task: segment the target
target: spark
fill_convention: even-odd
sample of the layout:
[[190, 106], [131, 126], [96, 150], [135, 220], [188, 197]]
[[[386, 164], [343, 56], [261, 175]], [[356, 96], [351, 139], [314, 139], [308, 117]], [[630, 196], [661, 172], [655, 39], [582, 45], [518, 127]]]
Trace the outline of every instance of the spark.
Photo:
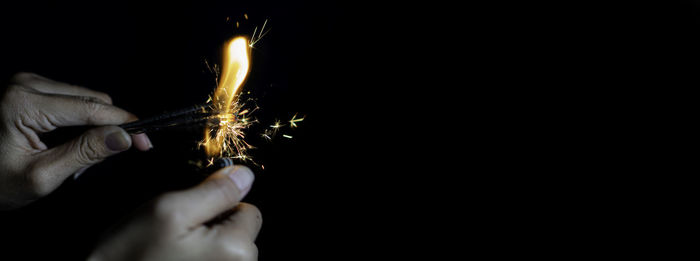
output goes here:
[[218, 119], [218, 126], [206, 128], [204, 140], [200, 142], [200, 146], [204, 147], [206, 154], [210, 157], [221, 157], [234, 155], [238, 158], [243, 159], [249, 159], [249, 157], [245, 157], [246, 150], [252, 147], [244, 141], [245, 135], [244, 130], [250, 126], [253, 122], [244, 117], [239, 117], [249, 112], [248, 109], [244, 109], [245, 104], [239, 102], [238, 94], [249, 70], [249, 63], [247, 39], [243, 37], [236, 37], [227, 44], [227, 54], [224, 64], [224, 70], [221, 79], [215, 92], [210, 98], [210, 110], [219, 113], [213, 117]]
[[[247, 153], [248, 150], [256, 148], [245, 141], [246, 135], [245, 131], [253, 124], [259, 121], [249, 116], [259, 109], [258, 105], [250, 106], [245, 104], [253, 99], [242, 101], [241, 96], [241, 88], [248, 74], [250, 63], [249, 51], [271, 30], [265, 27], [269, 19], [266, 19], [261, 28], [255, 27], [252, 35], [248, 40], [244, 37], [237, 37], [228, 42], [226, 46], [226, 55], [221, 67], [214, 64], [213, 69], [205, 59], [207, 68], [216, 74], [216, 83], [217, 87], [214, 93], [208, 97], [208, 111], [216, 114], [210, 118], [216, 119], [218, 124], [206, 127], [204, 138], [199, 144], [205, 151], [209, 158], [208, 165], [213, 165], [216, 158], [229, 157], [250, 162], [257, 165]], [[278, 120], [260, 135], [267, 140], [272, 140], [280, 128], [285, 126]], [[289, 123], [294, 127], [305, 118], [296, 119], [296, 114]], [[248, 15], [244, 14], [245, 19], [248, 20]], [[285, 138], [293, 138], [285, 134]], [[239, 21], [235, 25], [239, 27]], [[250, 90], [245, 93], [250, 94]]]
[[265, 130], [261, 135], [261, 137], [265, 138], [266, 140], [270, 141], [272, 140], [272, 136], [275, 134], [271, 132], [273, 131], [271, 130]]
[[280, 121], [276, 121], [274, 125], [270, 125], [270, 127], [274, 129], [278, 129], [286, 125], [283, 125], [279, 124], [281, 123]]
[[[258, 28], [256, 27], [255, 26], [254, 31], [250, 40], [250, 42], [249, 47], [253, 48], [255, 44], [259, 41], [266, 35], [270, 32], [270, 28], [266, 31], [265, 32], [265, 27], [268, 21], [268, 19], [267, 18], [264, 22], [262, 27], [259, 33], [257, 31]], [[256, 33], [258, 33], [257, 37], [256, 34]]]
[[291, 139], [292, 137], [292, 136], [284, 134], [282, 136], [286, 138], [287, 138]]
[[293, 128], [298, 127], [296, 123], [299, 122], [303, 121], [304, 119], [304, 117], [298, 119], [296, 118], [297, 114], [295, 114], [289, 122], [290, 122], [290, 126]]
[[212, 166], [214, 163], [214, 158], [210, 158], [208, 161], [208, 164], [205, 166], [209, 167], [207, 166]]
[[274, 124], [275, 125], [270, 125], [270, 128], [273, 128], [265, 131], [268, 132], [269, 132], [271, 137], [274, 137], [277, 133], [281, 127], [286, 126], [282, 124], [281, 123], [278, 119]]
[[232, 158], [234, 158], [239, 159], [244, 161], [248, 159], [250, 159], [250, 157], [246, 155], [242, 154], [240, 155], [238, 155]]

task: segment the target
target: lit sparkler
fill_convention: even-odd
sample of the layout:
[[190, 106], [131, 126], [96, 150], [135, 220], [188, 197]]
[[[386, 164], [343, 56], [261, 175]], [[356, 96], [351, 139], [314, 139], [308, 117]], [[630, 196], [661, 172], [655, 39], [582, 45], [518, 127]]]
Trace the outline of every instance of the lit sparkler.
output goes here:
[[231, 157], [244, 160], [250, 159], [245, 152], [249, 149], [255, 148], [244, 140], [245, 136], [244, 130], [254, 123], [245, 116], [253, 112], [244, 108], [244, 104], [239, 101], [239, 93], [248, 73], [250, 66], [249, 50], [271, 30], [265, 31], [266, 19], [260, 31], [255, 28], [249, 42], [245, 37], [236, 37], [227, 44], [225, 60], [222, 67], [222, 74], [213, 97], [210, 97], [210, 110], [220, 113], [214, 117], [218, 119], [218, 126], [213, 127], [207, 126], [205, 130], [204, 139], [200, 144], [208, 157]]
[[246, 150], [253, 147], [244, 141], [245, 135], [244, 131], [252, 122], [247, 119], [245, 115], [249, 111], [243, 110], [243, 104], [238, 101], [240, 89], [247, 76], [250, 65], [248, 40], [244, 37], [236, 37], [227, 44], [225, 58], [222, 68], [222, 75], [216, 90], [211, 98], [210, 110], [220, 112], [215, 116], [219, 121], [218, 126], [212, 127], [207, 126], [205, 130], [204, 139], [200, 144], [204, 149], [207, 156], [212, 157], [219, 157], [230, 156], [241, 159], [247, 159]]
[[[208, 157], [206, 166], [211, 166], [218, 159], [230, 157], [244, 161], [253, 161], [246, 152], [254, 147], [245, 141], [245, 130], [257, 121], [248, 117], [258, 109], [258, 107], [251, 109], [240, 99], [241, 90], [250, 69], [250, 51], [258, 41], [266, 35], [270, 30], [265, 31], [267, 19], [259, 32], [256, 27], [250, 39], [242, 36], [236, 37], [226, 43], [224, 63], [220, 66], [215, 64], [213, 68], [205, 61], [207, 68], [216, 74], [217, 88], [206, 102], [207, 104], [163, 114], [147, 119], [122, 125], [121, 126], [131, 133], [138, 133], [154, 131], [179, 126], [197, 124], [206, 124], [204, 138], [199, 144], [204, 150]], [[260, 135], [270, 142], [281, 128], [287, 125], [278, 120]], [[292, 128], [296, 128], [298, 123], [304, 120], [304, 116], [298, 119], [295, 113], [288, 125]], [[284, 138], [292, 139], [291, 135], [283, 134]]]

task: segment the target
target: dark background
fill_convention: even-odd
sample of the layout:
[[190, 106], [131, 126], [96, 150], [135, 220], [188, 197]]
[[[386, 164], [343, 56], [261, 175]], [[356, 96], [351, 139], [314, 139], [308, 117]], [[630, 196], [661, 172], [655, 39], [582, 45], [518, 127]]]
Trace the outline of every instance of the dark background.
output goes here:
[[[2, 43], [0, 64], [3, 81], [18, 71], [33, 72], [55, 80], [83, 86], [108, 93], [116, 105], [143, 117], [204, 102], [215, 87], [214, 76], [206, 68], [204, 59], [212, 65], [220, 62], [223, 43], [236, 34], [249, 34], [266, 19], [271, 30], [252, 50], [252, 66], [245, 88], [262, 108], [254, 115], [265, 125], [278, 120], [288, 120], [296, 113], [306, 118], [297, 129], [284, 129], [279, 133], [292, 135], [293, 139], [278, 137], [271, 143], [263, 142], [252, 129], [249, 142], [259, 147], [252, 154], [265, 169], [251, 166], [256, 173], [256, 184], [245, 200], [258, 206], [263, 213], [264, 225], [257, 241], [261, 260], [277, 260], [297, 257], [326, 260], [335, 255], [351, 256], [371, 252], [370, 242], [381, 241], [382, 237], [366, 229], [389, 222], [377, 211], [392, 208], [391, 202], [372, 196], [371, 187], [385, 177], [393, 167], [384, 163], [394, 154], [386, 150], [391, 142], [378, 138], [388, 136], [392, 130], [379, 130], [375, 123], [396, 121], [375, 105], [375, 99], [385, 92], [384, 80], [371, 74], [369, 68], [379, 67], [385, 57], [370, 57], [369, 49], [392, 49], [381, 41], [392, 31], [391, 26], [372, 18], [372, 5], [348, 5], [323, 2], [215, 1], [172, 1], [165, 3], [98, 3], [94, 1], [24, 1], [14, 4], [2, 4], [0, 11]], [[163, 192], [192, 186], [203, 178], [188, 161], [203, 159], [195, 144], [203, 134], [198, 128], [153, 133], [149, 135], [155, 147], [150, 152], [128, 151], [92, 167], [77, 180], [69, 180], [51, 195], [19, 210], [0, 213], [0, 235], [3, 252], [16, 254], [26, 260], [42, 258], [80, 260], [88, 254], [103, 231], [143, 203]], [[351, 238], [373, 235], [359, 243]]]
[[[663, 102], [695, 96], [663, 91], [675, 86], [692, 86], [697, 70], [698, 1], [686, 1], [669, 8], [655, 4], [585, 5], [574, 2], [569, 6], [504, 2], [472, 3], [467, 7], [438, 3], [370, 3], [193, 1], [188, 3], [134, 3], [100, 4], [90, 2], [24, 1], [20, 4], [2, 4], [1, 79], [19, 71], [30, 71], [58, 80], [110, 93], [115, 104], [144, 117], [202, 102], [215, 86], [203, 60], [219, 64], [222, 44], [236, 33], [248, 33], [267, 18], [271, 32], [252, 50], [252, 68], [243, 91], [250, 91], [262, 109], [255, 114], [262, 123], [288, 119], [295, 113], [307, 116], [298, 129], [283, 131], [295, 137], [290, 140], [279, 137], [270, 145], [252, 135], [250, 142], [260, 147], [252, 154], [266, 169], [254, 168], [257, 180], [246, 201], [256, 204], [263, 212], [264, 224], [257, 242], [261, 260], [297, 259], [324, 260], [410, 256], [425, 252], [430, 260], [451, 249], [470, 256], [473, 250], [508, 255], [552, 253], [592, 253], [590, 243], [607, 240], [617, 247], [617, 237], [606, 237], [612, 214], [621, 217], [612, 197], [628, 183], [615, 180], [620, 173], [634, 173], [629, 166], [647, 166], [661, 161], [647, 158], [654, 153], [644, 141], [659, 134], [647, 131], [651, 115], [666, 120], [677, 112], [659, 113]], [[52, 195], [20, 210], [0, 213], [0, 235], [3, 251], [31, 259], [44, 257], [81, 259], [90, 251], [99, 235], [108, 227], [151, 198], [166, 191], [192, 186], [203, 178], [187, 161], [202, 158], [195, 148], [202, 131], [180, 130], [150, 134], [156, 148], [148, 152], [127, 151], [91, 168], [79, 180], [69, 180]], [[240, 30], [230, 21], [241, 21]]]

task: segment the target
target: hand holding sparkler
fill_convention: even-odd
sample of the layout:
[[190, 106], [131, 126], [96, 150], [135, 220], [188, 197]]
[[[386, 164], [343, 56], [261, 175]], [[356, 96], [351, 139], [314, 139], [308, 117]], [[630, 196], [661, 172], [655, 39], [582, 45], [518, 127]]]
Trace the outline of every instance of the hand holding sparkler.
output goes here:
[[77, 138], [64, 144], [49, 148], [39, 136], [65, 126], [102, 125], [116, 125], [135, 120], [136, 116], [112, 105], [111, 98], [106, 94], [80, 87], [58, 82], [34, 74], [20, 73], [13, 78], [0, 103], [0, 179], [0, 209], [18, 208], [48, 194], [55, 189], [67, 178], [75, 173], [79, 173], [109, 156], [126, 150], [133, 145], [140, 150], [148, 150], [152, 146], [145, 133], [131, 136], [122, 129], [115, 126], [94, 127]]
[[[167, 194], [159, 199], [142, 214], [120, 229], [118, 233], [99, 246], [88, 260], [257, 260], [257, 249], [253, 243], [261, 226], [260, 212], [254, 206], [238, 202], [249, 192], [254, 176], [248, 168], [239, 166], [229, 166], [217, 172], [198, 186], [189, 190]], [[249, 69], [248, 50], [250, 46], [245, 37], [236, 37], [227, 44], [227, 55], [223, 65], [224, 72], [217, 88], [207, 105], [196, 106], [164, 114], [138, 122], [120, 125], [133, 134], [200, 122], [206, 123], [204, 139], [200, 144], [210, 158], [210, 166], [216, 165], [214, 158], [220, 158], [223, 165], [230, 165], [233, 161], [225, 156], [245, 157], [245, 150], [251, 147], [244, 140], [244, 130], [251, 123], [244, 117], [248, 110], [242, 110], [243, 106], [238, 100], [238, 94]], [[236, 207], [231, 215], [231, 207]]]

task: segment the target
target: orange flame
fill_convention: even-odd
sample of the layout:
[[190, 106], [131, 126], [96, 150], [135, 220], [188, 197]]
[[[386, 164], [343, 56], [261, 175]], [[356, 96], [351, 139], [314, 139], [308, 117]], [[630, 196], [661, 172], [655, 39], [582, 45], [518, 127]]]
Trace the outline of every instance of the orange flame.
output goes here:
[[207, 127], [205, 131], [205, 136], [202, 143], [208, 156], [222, 156], [223, 153], [229, 151], [232, 144], [236, 146], [239, 142], [238, 137], [242, 135], [240, 128], [235, 122], [237, 122], [236, 114], [240, 107], [237, 101], [240, 88], [245, 80], [249, 70], [249, 57], [248, 52], [249, 46], [245, 37], [236, 37], [227, 43], [225, 59], [222, 68], [222, 74], [217, 88], [212, 98], [212, 110], [220, 112], [217, 116], [219, 120], [219, 129], [214, 129]]

